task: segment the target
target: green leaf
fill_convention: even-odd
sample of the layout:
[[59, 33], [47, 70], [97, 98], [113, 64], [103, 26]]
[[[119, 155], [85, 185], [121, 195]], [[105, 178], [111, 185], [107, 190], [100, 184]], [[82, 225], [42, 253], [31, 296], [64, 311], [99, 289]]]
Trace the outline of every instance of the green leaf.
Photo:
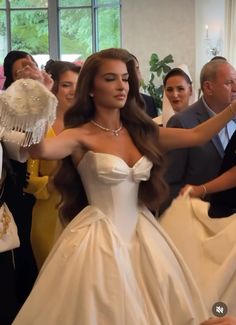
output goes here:
[[169, 72], [171, 69], [171, 67], [170, 67], [166, 65], [166, 66], [163, 67], [163, 70], [165, 74]]
[[142, 87], [142, 88], [152, 96], [155, 102], [158, 111], [161, 111], [162, 107], [163, 91], [163, 79], [165, 76], [171, 69], [170, 63], [174, 62], [173, 58], [174, 57], [170, 54], [163, 58], [165, 59], [160, 59], [157, 53], [152, 53], [149, 62], [149, 71], [151, 72], [150, 77], [148, 82], [143, 82]]
[[173, 57], [172, 55], [170, 55], [166, 56], [163, 60], [164, 62], [168, 64], [169, 63], [173, 63], [174, 62]]

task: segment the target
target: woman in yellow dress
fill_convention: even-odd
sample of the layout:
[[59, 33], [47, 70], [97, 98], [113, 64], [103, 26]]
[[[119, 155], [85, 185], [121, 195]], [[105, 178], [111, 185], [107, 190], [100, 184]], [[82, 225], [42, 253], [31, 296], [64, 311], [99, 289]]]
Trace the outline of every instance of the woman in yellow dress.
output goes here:
[[[60, 233], [61, 225], [58, 215], [58, 210], [57, 206], [60, 200], [59, 192], [54, 188], [53, 181], [54, 175], [57, 169], [58, 161], [54, 160], [38, 160], [28, 159], [28, 173], [29, 175], [27, 187], [25, 191], [34, 195], [36, 199], [32, 214], [31, 242], [38, 268], [39, 270], [52, 247], [55, 240]], [[58, 100], [57, 114], [55, 122], [49, 130], [46, 137], [53, 137], [62, 131], [64, 127], [64, 114], [72, 104], [74, 97], [76, 85], [78, 78], [80, 67], [71, 62], [63, 61], [57, 61], [49, 60], [46, 65], [45, 69], [51, 76], [54, 81], [52, 91], [56, 96]]]

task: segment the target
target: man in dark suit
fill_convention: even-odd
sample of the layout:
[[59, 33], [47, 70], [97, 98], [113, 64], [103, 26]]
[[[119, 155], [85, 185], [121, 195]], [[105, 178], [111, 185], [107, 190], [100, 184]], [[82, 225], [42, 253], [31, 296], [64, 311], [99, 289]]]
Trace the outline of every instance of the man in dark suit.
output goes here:
[[[202, 146], [171, 151], [167, 156], [169, 166], [166, 175], [166, 179], [170, 187], [170, 194], [168, 199], [162, 207], [160, 213], [169, 206], [171, 202], [178, 194], [180, 190], [184, 185], [189, 184], [197, 185], [202, 184], [212, 179], [218, 175], [224, 153], [225, 148], [236, 127], [235, 122], [230, 121], [224, 129], [209, 142]], [[200, 76], [200, 84], [203, 96], [198, 101], [182, 112], [178, 113], [171, 117], [167, 124], [167, 127], [192, 128], [205, 121], [212, 116], [220, 112], [236, 98], [236, 70], [227, 61], [220, 59], [206, 63], [202, 69]]]
[[157, 108], [155, 104], [154, 98], [152, 96], [142, 93], [141, 94], [141, 95], [145, 103], [146, 112], [149, 116], [153, 118], [158, 116], [157, 112]]

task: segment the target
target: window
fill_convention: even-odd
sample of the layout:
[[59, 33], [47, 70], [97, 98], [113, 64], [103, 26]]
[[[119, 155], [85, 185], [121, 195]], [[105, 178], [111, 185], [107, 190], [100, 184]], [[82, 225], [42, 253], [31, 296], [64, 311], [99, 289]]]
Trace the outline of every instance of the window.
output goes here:
[[8, 51], [13, 49], [26, 51], [33, 55], [39, 66], [43, 65], [49, 58], [60, 59], [71, 61], [78, 60], [84, 60], [87, 56], [96, 51], [109, 47], [120, 47], [121, 38], [120, 25], [120, 21], [121, 1], [117, 0], [19, 0], [0, 0], [0, 64], [2, 64], [4, 58]]

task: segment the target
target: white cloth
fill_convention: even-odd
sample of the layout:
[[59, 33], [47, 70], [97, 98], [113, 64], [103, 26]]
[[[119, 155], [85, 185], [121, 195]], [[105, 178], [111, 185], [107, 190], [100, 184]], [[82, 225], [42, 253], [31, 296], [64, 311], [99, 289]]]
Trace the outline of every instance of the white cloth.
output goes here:
[[58, 100], [43, 84], [38, 81], [31, 79], [19, 79], [12, 83], [5, 91], [0, 94], [0, 135], [5, 131], [4, 137], [7, 141], [7, 135], [11, 140], [11, 132], [14, 130], [25, 133], [25, 137], [23, 139], [21, 145], [26, 147], [39, 142], [43, 137], [48, 126], [53, 124], [56, 117], [56, 111]]
[[176, 245], [191, 270], [200, 290], [209, 311], [210, 312], [214, 303], [221, 301], [227, 305], [229, 315], [236, 316], [236, 221], [236, 214], [226, 218], [221, 218], [213, 219], [208, 217], [208, 211], [209, 203], [204, 202], [199, 199], [192, 199], [187, 196], [179, 196], [173, 201], [171, 206], [164, 212], [160, 219], [160, 223], [168, 233]]
[[21, 144], [23, 141], [25, 137], [25, 133], [19, 132], [13, 130], [9, 132], [8, 131], [4, 131], [3, 136], [4, 145], [6, 149], [8, 156], [8, 158], [19, 161], [20, 162], [24, 162], [29, 158], [29, 154], [27, 150], [22, 148]]
[[199, 325], [200, 321], [208, 317], [204, 308], [197, 288], [188, 269], [172, 243], [147, 209], [138, 206], [137, 201], [139, 183], [148, 179], [152, 165], [144, 156], [131, 168], [119, 157], [109, 154], [88, 151], [80, 162], [78, 168], [84, 184], [90, 205], [77, 215], [66, 228], [58, 240], [42, 268], [35, 285], [29, 297], [13, 323], [15, 325], [59, 325], [173, 325]]

